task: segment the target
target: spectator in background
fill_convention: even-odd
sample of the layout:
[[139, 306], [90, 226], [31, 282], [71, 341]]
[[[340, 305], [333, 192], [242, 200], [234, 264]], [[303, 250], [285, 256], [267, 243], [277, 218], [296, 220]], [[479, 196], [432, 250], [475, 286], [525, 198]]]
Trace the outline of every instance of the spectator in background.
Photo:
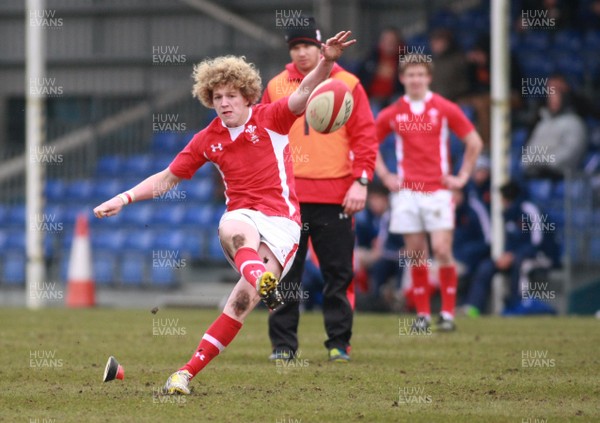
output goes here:
[[483, 260], [488, 259], [490, 255], [490, 246], [491, 224], [489, 212], [485, 205], [475, 196], [473, 191], [470, 192], [465, 189], [452, 191], [455, 204], [455, 217], [456, 221], [455, 226], [453, 244], [453, 252], [457, 265], [457, 272], [459, 279], [463, 283], [459, 283], [459, 291], [466, 291], [470, 283], [472, 277], [475, 271]]
[[[579, 0], [522, 0], [521, 10], [530, 14], [528, 19], [526, 14], [524, 18], [534, 22], [536, 18], [543, 19], [553, 19], [553, 28], [559, 29], [572, 28], [576, 22], [576, 17], [579, 6]], [[516, 26], [517, 30], [522, 31], [528, 29], [533, 26], [540, 26], [542, 23], [531, 23], [527, 25], [523, 25], [523, 15], [519, 14], [517, 19]], [[536, 16], [534, 11], [538, 11]]]
[[468, 65], [467, 70], [469, 85], [466, 96], [461, 99], [461, 103], [467, 104], [471, 106], [475, 109], [476, 117], [476, 125], [484, 143], [484, 145], [489, 147], [490, 135], [490, 109], [491, 99], [490, 94], [491, 90], [490, 69], [490, 52], [489, 37], [486, 36], [479, 39], [473, 48], [467, 52], [466, 57]]
[[456, 42], [452, 32], [448, 29], [441, 28], [433, 31], [430, 37], [430, 46], [434, 61], [436, 65], [434, 69], [432, 77], [431, 90], [452, 101], [456, 101], [460, 97], [465, 95], [469, 88], [469, 84], [467, 72], [467, 64], [465, 56]]
[[581, 8], [580, 15], [578, 19], [584, 28], [594, 30], [600, 30], [600, 0], [593, 0], [589, 2], [586, 2], [585, 6]]
[[536, 125], [524, 149], [521, 162], [523, 166], [525, 175], [529, 177], [548, 178], [555, 180], [562, 179], [569, 172], [575, 171], [579, 166], [587, 147], [585, 122], [577, 115], [571, 106], [569, 95], [557, 85], [551, 85], [548, 79], [548, 93], [545, 107], [540, 110], [540, 120]]
[[482, 154], [478, 158], [476, 162], [469, 186], [470, 190], [469, 197], [478, 199], [485, 207], [489, 214], [491, 203], [491, 183], [490, 160], [487, 155]]
[[403, 94], [404, 90], [397, 77], [398, 69], [399, 53], [405, 44], [398, 29], [389, 26], [381, 31], [377, 45], [373, 47], [369, 54], [360, 65], [357, 75], [365, 88], [368, 96], [372, 104], [379, 108], [385, 107], [397, 97]]
[[557, 261], [557, 254], [551, 230], [551, 223], [546, 222], [537, 206], [527, 200], [522, 196], [520, 187], [515, 181], [509, 181], [500, 188], [504, 211], [505, 251], [497, 259], [489, 258], [481, 262], [475, 272], [472, 283], [468, 291], [465, 309], [466, 314], [474, 317], [485, 311], [490, 292], [492, 278], [496, 272], [501, 272], [510, 276], [510, 296], [506, 310], [516, 310], [522, 305], [523, 293], [521, 284], [522, 280], [522, 268], [525, 260], [534, 260], [544, 264]]
[[[547, 87], [549, 92], [558, 92], [568, 99], [573, 110], [582, 118], [592, 117], [600, 120], [600, 110], [591, 102], [589, 98], [574, 90], [563, 74], [559, 73], [554, 73], [548, 78]], [[547, 99], [546, 102], [540, 101], [537, 107], [536, 121], [539, 117], [539, 112], [547, 103]]]
[[[389, 310], [395, 301], [395, 294], [401, 287], [403, 270], [399, 265], [399, 257], [398, 252], [403, 246], [402, 235], [389, 233], [390, 212], [389, 207], [389, 190], [379, 182], [374, 182], [369, 188], [366, 209], [356, 218], [357, 246], [355, 253], [357, 261], [356, 274], [359, 275], [364, 272], [370, 283], [368, 299], [358, 306], [364, 310]], [[396, 278], [392, 288], [389, 292], [393, 295], [385, 295], [383, 288], [391, 278]]]
[[[474, 108], [476, 113], [476, 125], [486, 147], [489, 147], [491, 134], [490, 116], [491, 110], [491, 77], [490, 38], [487, 34], [480, 37], [474, 46], [466, 53], [467, 69], [467, 77], [469, 85], [465, 96], [461, 97], [459, 103], [468, 105]], [[521, 90], [521, 72], [516, 58], [511, 58], [510, 75], [511, 97], [511, 110], [520, 109], [522, 105]]]

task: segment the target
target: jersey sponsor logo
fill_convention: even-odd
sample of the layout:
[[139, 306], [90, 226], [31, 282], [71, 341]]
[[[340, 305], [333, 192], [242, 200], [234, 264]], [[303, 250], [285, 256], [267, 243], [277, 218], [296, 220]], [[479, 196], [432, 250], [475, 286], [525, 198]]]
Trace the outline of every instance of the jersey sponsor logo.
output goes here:
[[217, 143], [219, 144], [214, 144], [210, 145], [210, 147], [213, 153], [217, 151], [223, 151], [223, 147], [221, 143]]

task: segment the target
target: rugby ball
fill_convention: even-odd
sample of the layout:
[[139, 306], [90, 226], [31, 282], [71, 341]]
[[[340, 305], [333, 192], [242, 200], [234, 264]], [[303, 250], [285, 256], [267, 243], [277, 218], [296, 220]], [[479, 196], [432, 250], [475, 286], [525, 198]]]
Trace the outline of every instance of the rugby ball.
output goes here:
[[313, 91], [308, 100], [306, 112], [306, 119], [310, 127], [320, 133], [330, 133], [336, 131], [347, 122], [352, 113], [353, 107], [353, 97], [347, 85], [340, 80], [330, 78], [319, 84]]

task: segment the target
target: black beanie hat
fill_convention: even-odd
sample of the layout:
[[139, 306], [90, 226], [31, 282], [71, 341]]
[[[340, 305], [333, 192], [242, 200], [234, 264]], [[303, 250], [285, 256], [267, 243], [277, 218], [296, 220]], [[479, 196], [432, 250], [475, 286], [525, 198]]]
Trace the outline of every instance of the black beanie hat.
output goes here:
[[317, 29], [315, 19], [312, 17], [304, 17], [304, 20], [308, 25], [289, 27], [286, 30], [285, 39], [290, 49], [297, 44], [304, 43], [314, 45], [320, 48], [321, 46], [321, 35], [319, 29]]

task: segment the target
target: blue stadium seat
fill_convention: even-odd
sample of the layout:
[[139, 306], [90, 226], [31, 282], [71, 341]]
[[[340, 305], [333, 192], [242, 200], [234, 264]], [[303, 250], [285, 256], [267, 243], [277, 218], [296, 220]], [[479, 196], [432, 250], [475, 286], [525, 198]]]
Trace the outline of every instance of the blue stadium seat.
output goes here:
[[552, 192], [552, 182], [549, 180], [537, 179], [535, 180], [530, 180], [528, 183], [528, 190], [529, 196], [533, 201], [537, 203], [542, 204], [549, 200], [551, 196]]
[[25, 255], [26, 243], [25, 228], [19, 229], [14, 229], [7, 232], [7, 237], [6, 241], [5, 248], [10, 249], [17, 251], [22, 251]]
[[125, 158], [123, 162], [123, 166], [121, 170], [121, 175], [126, 176], [133, 176], [141, 178], [145, 178], [151, 175], [153, 167], [152, 156], [148, 155], [136, 155]]
[[558, 200], [564, 200], [565, 192], [565, 185], [564, 181], [561, 180], [554, 183], [553, 198], [553, 199]]
[[180, 141], [180, 134], [173, 132], [158, 132], [153, 135], [152, 144], [153, 151], [156, 153], [175, 153], [181, 150], [182, 144]]
[[186, 208], [182, 224], [189, 225], [197, 229], [201, 229], [207, 226], [212, 225], [213, 221], [213, 217], [214, 211], [212, 206], [208, 205], [203, 205], [199, 206], [191, 206]]
[[180, 144], [181, 148], [185, 147], [192, 139], [198, 131], [199, 130], [189, 130], [191, 131], [187, 131], [180, 134], [179, 137], [178, 143]]
[[153, 215], [160, 205], [152, 202], [143, 203], [130, 205], [122, 210], [120, 214], [122, 215], [121, 225], [135, 226], [140, 227], [146, 227], [151, 223]]
[[482, 33], [485, 33], [489, 31], [490, 25], [489, 23], [490, 15], [483, 10], [478, 8], [474, 9], [468, 10], [458, 15], [457, 29], [465, 29], [469, 30], [477, 36], [478, 36]]
[[581, 87], [584, 81], [586, 69], [584, 59], [583, 57], [575, 53], [570, 52], [554, 55], [555, 69], [564, 74], [571, 86], [575, 88]]
[[93, 249], [106, 250], [111, 251], [116, 254], [121, 250], [125, 241], [125, 235], [124, 231], [120, 230], [108, 229], [109, 230], [94, 230], [91, 234], [91, 241]]
[[208, 238], [208, 245], [207, 258], [213, 261], [222, 262], [226, 262], [226, 259], [218, 237], [217, 236], [213, 236]]
[[476, 114], [475, 108], [473, 106], [462, 104], [464, 105], [460, 105], [460, 107], [463, 112], [468, 119], [472, 122], [476, 122], [477, 117]]
[[537, 51], [541, 51], [546, 50], [550, 47], [551, 43], [551, 35], [549, 31], [543, 30], [529, 30], [524, 33], [522, 39], [522, 44], [525, 48], [532, 49]]
[[596, 152], [588, 152], [585, 156], [583, 162], [583, 168], [586, 174], [590, 175], [595, 173], [600, 165], [600, 153]]
[[75, 180], [67, 184], [65, 195], [65, 200], [71, 202], [85, 202], [93, 200], [94, 182], [90, 180]]
[[600, 260], [600, 238], [596, 237], [594, 237], [590, 240], [589, 253], [589, 259], [592, 261], [596, 261]]
[[512, 133], [511, 140], [511, 148], [513, 148], [517, 149], [521, 152], [521, 149], [526, 143], [528, 135], [528, 130], [525, 128], [517, 128], [519, 129], [515, 129]]
[[26, 214], [26, 209], [24, 204], [18, 204], [10, 206], [7, 210], [6, 217], [6, 224], [10, 227], [22, 227], [24, 228], [26, 220], [25, 218]]
[[588, 52], [594, 52], [597, 56], [597, 53], [600, 49], [600, 30], [588, 30], [584, 37], [584, 49]]
[[101, 178], [105, 178], [116, 177], [120, 176], [122, 171], [123, 165], [123, 156], [104, 156], [99, 159], [97, 163], [96, 171], [96, 175]]
[[584, 247], [581, 238], [575, 237], [570, 238], [566, 239], [565, 246], [566, 252], [571, 258], [573, 264], [581, 262], [587, 261], [587, 252], [588, 251], [584, 252]]
[[94, 250], [93, 255], [93, 263], [94, 279], [97, 285], [112, 285], [116, 283], [117, 279], [117, 252], [113, 250]]
[[194, 179], [190, 181], [184, 187], [181, 183], [179, 190], [180, 189], [186, 193], [188, 198], [193, 201], [205, 202], [209, 202], [213, 199], [214, 193], [215, 184], [210, 178], [198, 179], [194, 178]]
[[47, 218], [52, 219], [56, 222], [60, 222], [60, 223], [64, 222], [64, 208], [62, 205], [58, 204], [48, 204], [45, 206], [44, 213], [49, 217]]
[[151, 266], [151, 273], [150, 278], [153, 286], [166, 287], [172, 287], [177, 284], [176, 275], [176, 268], [171, 267], [167, 266]]
[[145, 270], [146, 266], [149, 261], [148, 256], [138, 252], [125, 252], [121, 258], [120, 269], [121, 267], [120, 277], [121, 283], [125, 286], [139, 286], [143, 284], [145, 279]]
[[155, 207], [151, 222], [152, 225], [167, 225], [173, 227], [180, 224], [183, 220], [185, 214], [186, 206], [182, 204], [174, 204], [170, 202], [166, 202], [163, 204], [156, 204]]
[[572, 213], [572, 221], [574, 226], [578, 228], [585, 228], [589, 227], [592, 216], [585, 210], [575, 209]]
[[465, 146], [455, 134], [451, 131], [450, 138], [450, 151], [451, 161], [453, 168], [453, 173], [458, 172], [462, 163]]
[[560, 30], [554, 34], [553, 49], [571, 52], [579, 54], [583, 47], [583, 37], [581, 32], [572, 30]]
[[406, 41], [407, 46], [414, 47], [418, 46], [421, 47], [425, 47], [427, 52], [429, 48], [429, 40], [427, 35], [425, 34], [418, 34], [407, 38]]
[[49, 179], [46, 181], [45, 192], [46, 198], [48, 202], [59, 201], [63, 201], [65, 197], [66, 185], [64, 181], [59, 179]]
[[[207, 232], [199, 230], [186, 230], [185, 233], [186, 234], [184, 239], [183, 250], [184, 255], [193, 259], [199, 259], [203, 257], [205, 253], [204, 253], [206, 241], [209, 235]], [[217, 234], [212, 234], [215, 236]]]
[[122, 183], [117, 179], [99, 179], [94, 181], [92, 196], [99, 205], [102, 202], [106, 201], [118, 194], [122, 192]]
[[451, 29], [455, 29], [459, 27], [459, 21], [457, 15], [448, 10], [443, 9], [439, 10], [431, 15], [428, 25], [429, 29], [446, 28]]
[[140, 229], [138, 230], [131, 230], [125, 231], [125, 240], [123, 244], [123, 249], [130, 250], [139, 251], [144, 251], [147, 255], [151, 255], [151, 249], [153, 244], [154, 238], [154, 232], [149, 229]]
[[0, 252], [4, 252], [5, 249], [7, 249], [8, 235], [8, 231], [2, 230], [0, 230]]
[[8, 285], [21, 285], [25, 283], [26, 273], [26, 257], [24, 251], [16, 251], [8, 251], [3, 255], [4, 259], [2, 265], [2, 283]]
[[7, 220], [10, 207], [6, 205], [0, 204], [0, 228], [3, 227], [8, 226], [8, 222]]
[[184, 243], [186, 235], [186, 231], [179, 229], [181, 230], [163, 230], [155, 233], [152, 247], [153, 251], [158, 249], [163, 250], [177, 251], [181, 253], [184, 247]]
[[519, 61], [522, 68], [523, 76], [529, 78], [544, 78], [549, 76], [553, 72], [555, 68], [553, 63], [549, 61], [546, 54], [538, 52], [519, 55]]
[[215, 229], [217, 228], [221, 218], [226, 211], [226, 206], [224, 205], [219, 205], [212, 208], [213, 214], [212, 220], [213, 226]]
[[156, 173], [161, 171], [167, 168], [175, 157], [175, 153], [170, 154], [156, 154], [153, 156], [152, 163], [151, 173]]

